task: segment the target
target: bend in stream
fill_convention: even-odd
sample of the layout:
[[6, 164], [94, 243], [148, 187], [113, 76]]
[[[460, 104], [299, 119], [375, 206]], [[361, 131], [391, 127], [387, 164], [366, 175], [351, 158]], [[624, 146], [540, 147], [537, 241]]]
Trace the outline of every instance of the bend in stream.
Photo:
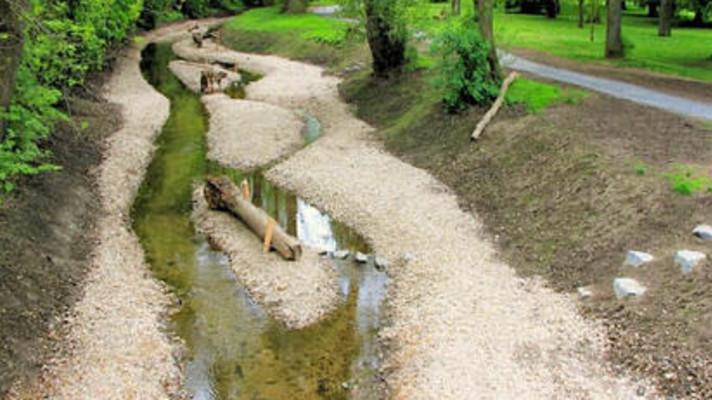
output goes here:
[[[155, 276], [167, 283], [181, 300], [181, 309], [172, 318], [173, 331], [183, 339], [188, 349], [186, 368], [186, 390], [196, 399], [315, 399], [376, 398], [381, 395], [377, 374], [380, 357], [376, 334], [381, 321], [381, 305], [385, 290], [386, 276], [371, 264], [359, 266], [349, 261], [336, 261], [343, 301], [336, 310], [321, 322], [301, 330], [290, 331], [269, 317], [236, 280], [225, 255], [211, 248], [205, 238], [196, 234], [190, 218], [192, 185], [210, 173], [228, 173], [237, 183], [246, 177], [252, 187], [254, 202], [264, 208], [286, 229], [308, 245], [330, 250], [343, 249], [369, 251], [364, 241], [352, 231], [295, 196], [272, 185], [259, 171], [248, 173], [221, 168], [205, 160], [208, 119], [199, 97], [184, 87], [168, 70], [168, 64], [174, 57], [169, 44], [151, 44], [144, 50], [141, 66], [147, 81], [171, 100], [171, 114], [157, 142], [158, 147], [133, 208], [134, 229], [140, 239]], [[312, 142], [318, 134], [318, 121], [306, 119], [305, 142]]]

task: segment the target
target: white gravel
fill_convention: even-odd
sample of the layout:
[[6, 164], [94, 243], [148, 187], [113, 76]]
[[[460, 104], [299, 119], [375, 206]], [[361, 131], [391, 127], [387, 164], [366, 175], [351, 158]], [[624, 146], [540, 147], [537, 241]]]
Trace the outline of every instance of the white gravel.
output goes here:
[[[325, 76], [320, 68], [271, 56], [248, 55], [219, 48], [213, 44], [197, 49], [185, 40], [174, 45], [175, 52], [188, 59], [235, 62], [242, 68], [264, 74], [265, 78], [247, 87], [248, 98], [312, 113], [322, 122], [324, 137], [268, 172], [268, 177], [353, 227], [368, 239], [377, 253], [397, 262], [389, 271], [392, 280], [387, 306], [393, 324], [381, 333], [390, 346], [386, 359], [386, 379], [396, 399], [553, 399], [584, 399], [635, 398], [638, 386], [625, 377], [615, 377], [604, 360], [605, 336], [602, 326], [580, 317], [573, 298], [547, 289], [539, 279], [519, 279], [511, 267], [502, 262], [482, 232], [480, 221], [459, 209], [455, 196], [443, 185], [426, 172], [404, 163], [384, 151], [370, 137], [373, 128], [352, 116], [337, 94], [337, 78]], [[654, 397], [653, 389], [647, 388], [647, 396]]]
[[337, 276], [332, 263], [325, 257], [320, 257], [314, 249], [304, 248], [302, 258], [298, 261], [286, 261], [274, 251], [264, 255], [262, 251], [262, 242], [238, 220], [228, 213], [210, 210], [203, 195], [203, 188], [200, 187], [194, 191], [193, 200], [194, 206], [193, 219], [199, 231], [207, 236], [209, 240], [228, 255], [231, 267], [240, 283], [247, 289], [253, 299], [262, 305], [271, 316], [291, 329], [299, 329], [314, 323], [333, 310], [339, 301]]
[[303, 144], [302, 132], [305, 123], [292, 112], [280, 107], [261, 102], [233, 99], [223, 94], [214, 94], [201, 97], [210, 116], [210, 125], [208, 135], [208, 158], [228, 167], [245, 170], [268, 164], [298, 150]]

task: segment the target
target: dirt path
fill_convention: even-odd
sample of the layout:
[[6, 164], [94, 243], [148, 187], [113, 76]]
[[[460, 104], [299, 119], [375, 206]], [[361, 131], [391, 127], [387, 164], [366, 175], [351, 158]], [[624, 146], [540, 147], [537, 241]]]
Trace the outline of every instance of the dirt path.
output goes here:
[[500, 58], [503, 65], [507, 68], [536, 75], [545, 78], [578, 86], [618, 98], [653, 107], [680, 115], [712, 121], [712, 102], [707, 101], [695, 100], [634, 84], [596, 76], [563, 68], [559, 68], [532, 61], [510, 53], [500, 52]]
[[371, 127], [352, 116], [337, 93], [338, 79], [324, 75], [320, 68], [271, 56], [258, 56], [229, 51], [211, 44], [200, 50], [184, 40], [173, 47], [179, 55], [196, 61], [209, 60], [240, 64], [241, 68], [261, 73], [266, 77], [247, 88], [248, 99], [310, 112], [321, 120], [324, 136], [309, 147], [268, 171], [267, 176], [355, 228], [371, 242], [376, 252], [396, 261], [388, 271], [392, 280], [388, 303], [392, 326], [384, 329], [383, 336], [390, 346], [386, 368], [387, 380], [396, 398], [420, 399], [505, 398], [633, 398], [639, 386], [626, 379], [615, 379], [603, 359], [603, 328], [580, 317], [572, 298], [547, 290], [540, 281], [519, 279], [510, 267], [499, 261], [492, 244], [485, 239], [479, 221], [461, 210], [450, 190], [426, 172], [404, 163], [382, 150], [380, 145], [370, 139]]

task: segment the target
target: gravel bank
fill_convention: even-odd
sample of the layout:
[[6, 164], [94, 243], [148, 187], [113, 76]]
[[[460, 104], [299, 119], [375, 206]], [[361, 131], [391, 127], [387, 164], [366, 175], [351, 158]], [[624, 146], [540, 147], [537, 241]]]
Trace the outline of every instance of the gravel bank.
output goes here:
[[299, 149], [303, 143], [302, 132], [305, 123], [289, 110], [262, 102], [233, 99], [223, 94], [214, 94], [201, 97], [210, 116], [210, 125], [208, 135], [208, 158], [228, 167], [245, 170], [268, 164]]
[[[60, 351], [44, 368], [43, 376], [27, 388], [16, 388], [11, 398], [90, 399], [166, 399], [179, 397], [182, 373], [177, 363], [179, 346], [165, 331], [164, 322], [171, 305], [171, 297], [163, 286], [152, 277], [141, 247], [131, 228], [130, 209], [154, 150], [153, 142], [169, 115], [170, 102], [157, 92], [143, 79], [139, 66], [141, 46], [135, 45], [126, 50], [117, 62], [114, 73], [105, 87], [105, 99], [121, 106], [124, 125], [107, 139], [103, 162], [96, 173], [103, 213], [98, 222], [98, 239], [91, 262], [91, 269], [86, 278], [83, 297], [68, 316], [56, 324], [66, 334], [58, 345]], [[183, 36], [189, 25], [185, 22], [146, 35], [145, 42]]]
[[355, 228], [370, 241], [376, 252], [398, 262], [389, 272], [393, 283], [389, 290], [388, 308], [393, 324], [382, 332], [391, 350], [387, 355], [387, 381], [396, 398], [414, 399], [511, 398], [543, 399], [558, 398], [633, 398], [639, 386], [628, 379], [616, 377], [604, 360], [604, 331], [600, 325], [583, 319], [578, 313], [573, 299], [546, 289], [539, 280], [521, 279], [497, 257], [492, 244], [484, 238], [479, 220], [459, 209], [455, 196], [428, 173], [404, 163], [385, 152], [368, 137], [372, 128], [352, 116], [338, 97], [336, 78], [324, 76], [320, 68], [269, 56], [247, 55], [210, 45], [200, 50], [183, 40], [173, 47], [181, 56], [196, 60], [217, 60], [237, 63], [242, 68], [264, 74], [265, 78], [247, 88], [248, 98], [291, 108], [308, 110], [322, 122], [324, 138], [267, 172], [268, 177]]
[[194, 205], [193, 218], [199, 230], [228, 255], [231, 267], [241, 284], [245, 286], [253, 299], [261, 304], [273, 318], [284, 323], [289, 329], [299, 329], [318, 321], [322, 317], [335, 308], [339, 300], [337, 276], [329, 259], [318, 255], [315, 250], [304, 248], [303, 257], [298, 261], [285, 261], [276, 252], [262, 253], [262, 242], [239, 221], [228, 213], [212, 211], [208, 207], [200, 187], [194, 193], [193, 199]]

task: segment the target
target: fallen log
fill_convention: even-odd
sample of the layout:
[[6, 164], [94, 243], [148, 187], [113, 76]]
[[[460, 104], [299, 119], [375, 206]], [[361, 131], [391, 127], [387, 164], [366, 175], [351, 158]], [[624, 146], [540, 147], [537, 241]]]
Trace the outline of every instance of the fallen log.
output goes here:
[[266, 245], [280, 253], [286, 260], [299, 260], [302, 254], [302, 248], [299, 240], [289, 235], [263, 210], [253, 205], [250, 201], [245, 199], [240, 189], [227, 177], [208, 177], [204, 190], [204, 195], [210, 208], [216, 210], [227, 211], [236, 216], [248, 226]]
[[511, 84], [519, 75], [517, 72], [511, 72], [502, 84], [501, 89], [497, 98], [492, 106], [484, 116], [478, 123], [471, 137], [471, 141], [476, 141], [484, 131], [487, 126], [502, 106], [508, 89]]

